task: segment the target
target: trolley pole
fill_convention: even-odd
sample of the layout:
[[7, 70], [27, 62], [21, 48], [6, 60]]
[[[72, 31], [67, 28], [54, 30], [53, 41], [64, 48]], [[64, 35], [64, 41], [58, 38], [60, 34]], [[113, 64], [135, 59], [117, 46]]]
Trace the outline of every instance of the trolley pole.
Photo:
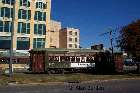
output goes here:
[[[14, 38], [13, 40], [14, 32], [14, 27], [15, 13], [15, 4], [16, 0], [15, 0], [13, 6], [13, 15], [12, 22], [11, 27], [12, 25], [11, 37], [11, 41], [10, 52], [10, 56], [9, 69], [9, 74], [10, 80], [12, 80], [13, 72], [13, 65], [12, 67], [13, 61], [13, 53], [14, 49], [13, 51], [13, 46]], [[10, 13], [10, 15], [11, 15], [11, 14]]]

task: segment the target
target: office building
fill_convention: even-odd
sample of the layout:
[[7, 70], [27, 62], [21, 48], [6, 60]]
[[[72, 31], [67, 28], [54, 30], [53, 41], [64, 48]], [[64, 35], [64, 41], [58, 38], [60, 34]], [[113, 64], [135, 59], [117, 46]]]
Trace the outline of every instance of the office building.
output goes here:
[[36, 48], [46, 48], [50, 47], [50, 20], [51, 4], [51, 0], [0, 0], [0, 49], [10, 49], [11, 41], [11, 33], [13, 30], [13, 50], [26, 50]]

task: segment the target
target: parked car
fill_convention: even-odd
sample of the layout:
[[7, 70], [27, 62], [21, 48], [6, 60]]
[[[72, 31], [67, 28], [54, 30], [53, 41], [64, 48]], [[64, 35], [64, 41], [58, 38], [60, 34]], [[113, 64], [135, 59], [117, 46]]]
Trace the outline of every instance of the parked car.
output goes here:
[[134, 59], [126, 59], [124, 60], [123, 71], [126, 72], [132, 72], [136, 71], [138, 67], [137, 66], [136, 62], [134, 61], [132, 60]]

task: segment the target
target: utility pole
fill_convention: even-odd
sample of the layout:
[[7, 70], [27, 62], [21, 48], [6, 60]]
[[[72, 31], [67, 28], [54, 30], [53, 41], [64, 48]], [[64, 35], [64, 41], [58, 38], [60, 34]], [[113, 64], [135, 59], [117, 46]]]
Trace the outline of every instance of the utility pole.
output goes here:
[[111, 49], [112, 57], [112, 61], [114, 61], [114, 54], [113, 41], [112, 34], [112, 30], [109, 31], [110, 39]]
[[110, 60], [114, 61], [114, 53], [113, 42], [113, 38], [112, 34], [113, 30], [111, 29], [108, 30], [110, 31], [100, 34], [101, 36], [109, 34], [110, 43], [111, 47], [111, 57], [112, 59]]
[[[9, 74], [10, 80], [12, 80], [13, 72], [13, 66], [12, 68], [13, 60], [13, 46], [14, 38], [13, 40], [14, 32], [14, 27], [15, 13], [15, 6], [16, 0], [15, 0], [13, 6], [13, 15], [12, 22], [10, 26], [12, 27], [11, 36], [11, 43], [10, 52], [10, 56], [9, 69]], [[12, 17], [11, 12], [11, 8], [10, 10], [10, 14]], [[10, 2], [10, 5], [13, 5], [11, 3], [13, 2]]]

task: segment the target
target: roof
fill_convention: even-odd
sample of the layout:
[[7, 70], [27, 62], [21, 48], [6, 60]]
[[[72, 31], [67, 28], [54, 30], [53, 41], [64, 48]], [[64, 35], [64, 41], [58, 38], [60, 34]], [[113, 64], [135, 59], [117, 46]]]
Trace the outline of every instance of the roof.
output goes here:
[[39, 51], [42, 52], [40, 51], [44, 52], [42, 51], [46, 52], [44, 51], [53, 52], [106, 52], [103, 50], [99, 50], [85, 49], [73, 49], [59, 48], [37, 48], [30, 50], [32, 51], [36, 52], [34, 51], [39, 52]]

